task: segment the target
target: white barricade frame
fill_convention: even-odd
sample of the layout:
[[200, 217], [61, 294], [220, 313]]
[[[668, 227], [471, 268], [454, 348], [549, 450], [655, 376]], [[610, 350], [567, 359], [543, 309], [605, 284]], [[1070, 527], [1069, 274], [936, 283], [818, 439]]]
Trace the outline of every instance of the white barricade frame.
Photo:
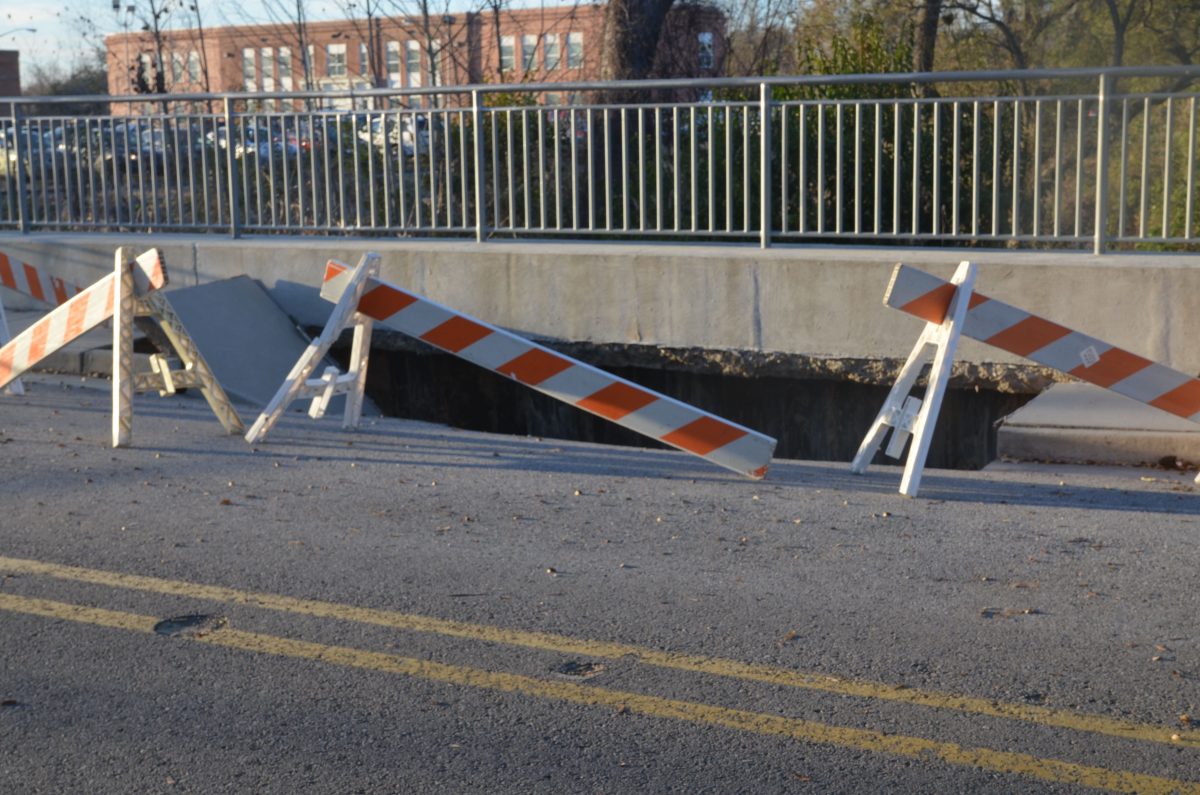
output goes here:
[[[891, 438], [885, 453], [889, 458], [900, 459], [911, 435], [912, 442], [898, 492], [914, 498], [918, 491], [933, 432], [941, 406], [974, 284], [977, 269], [973, 263], [965, 261], [959, 265], [950, 283], [956, 286], [947, 312], [941, 322], [928, 321], [883, 405], [863, 440], [851, 465], [851, 470], [858, 475], [864, 473], [890, 429]], [[932, 354], [932, 360], [928, 383], [923, 400], [909, 395]]]
[[[264, 439], [291, 403], [299, 399], [312, 398], [308, 414], [314, 420], [323, 417], [333, 397], [338, 394], [346, 394], [342, 427], [347, 430], [356, 429], [360, 421], [369, 361], [369, 352], [373, 329], [373, 319], [356, 311], [369, 278], [378, 275], [379, 255], [370, 251], [361, 257], [323, 329], [304, 351], [275, 394], [245, 435], [246, 442], [253, 444]], [[351, 355], [347, 371], [342, 374], [336, 367], [328, 366], [319, 378], [311, 378], [312, 374], [344, 330], [349, 327], [354, 329]]]
[[[975, 291], [973, 263], [963, 262], [950, 282], [901, 263], [896, 266], [883, 303], [926, 321], [926, 326], [875, 422], [870, 428], [850, 468], [857, 473], [865, 471], [889, 426], [894, 431], [888, 454], [897, 458], [904, 447], [904, 431], [931, 433], [944, 388], [959, 335], [969, 337], [1133, 399], [1192, 422], [1200, 422], [1200, 379]], [[935, 399], [938, 404], [928, 407], [927, 420], [908, 420], [917, 404], [904, 402], [919, 373], [929, 346], [937, 349], [926, 400]], [[909, 496], [916, 496], [925, 455], [915, 440], [899, 491]]]
[[[163, 396], [185, 388], [199, 388], [219, 421], [230, 434], [244, 431], [239, 416], [168, 301], [157, 291], [166, 284], [167, 276], [158, 249], [151, 249], [131, 260], [129, 250], [123, 246], [115, 251], [113, 272], [70, 297], [19, 335], [0, 346], [0, 389], [5, 387], [44, 358], [111, 318], [113, 322], [113, 397], [112, 446], [128, 446], [132, 437], [132, 401], [134, 392], [158, 390]], [[152, 321], [153, 329], [185, 367], [174, 371], [165, 355], [156, 353], [151, 359], [153, 373], [133, 374], [133, 326], [138, 321]]]
[[321, 296], [336, 305], [329, 322], [311, 350], [305, 353], [247, 436], [248, 442], [262, 438], [315, 365], [317, 348], [331, 344], [352, 317], [363, 324], [373, 320], [540, 392], [676, 448], [753, 479], [764, 477], [776, 444], [775, 439], [610, 374], [541, 345], [378, 279], [374, 273], [365, 273], [363, 261], [354, 269], [332, 260], [326, 266]]

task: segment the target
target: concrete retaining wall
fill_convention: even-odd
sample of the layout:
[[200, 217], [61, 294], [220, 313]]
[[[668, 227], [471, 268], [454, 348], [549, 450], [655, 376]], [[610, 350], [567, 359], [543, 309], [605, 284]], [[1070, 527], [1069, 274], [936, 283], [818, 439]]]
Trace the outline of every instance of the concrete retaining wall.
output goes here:
[[[868, 361], [905, 357], [920, 331], [919, 321], [881, 305], [893, 265], [900, 260], [946, 277], [965, 256], [980, 263], [980, 291], [1188, 372], [1200, 372], [1200, 342], [1190, 325], [1200, 314], [1200, 255], [1044, 253], [867, 247], [781, 247], [763, 250], [743, 246], [599, 243], [491, 243], [280, 238], [235, 240], [213, 236], [144, 235], [0, 234], [0, 251], [84, 284], [110, 269], [115, 245], [160, 246], [165, 252], [172, 284], [191, 286], [245, 273], [262, 281], [279, 304], [303, 325], [320, 326], [330, 307], [316, 295], [322, 267], [328, 257], [352, 263], [364, 249], [383, 255], [383, 278], [489, 321], [538, 338], [601, 345], [630, 345]], [[982, 344], [965, 341], [959, 360], [972, 365], [1015, 364], [1023, 360]], [[8, 293], [6, 306], [20, 303]]]

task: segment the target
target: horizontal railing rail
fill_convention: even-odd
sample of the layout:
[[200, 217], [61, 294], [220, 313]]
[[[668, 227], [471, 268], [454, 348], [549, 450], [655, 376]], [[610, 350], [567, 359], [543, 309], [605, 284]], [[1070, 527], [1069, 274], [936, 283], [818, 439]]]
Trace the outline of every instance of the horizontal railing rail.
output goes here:
[[[771, 243], [848, 242], [1079, 248], [1187, 248], [1199, 244], [1196, 213], [1196, 67], [1125, 68], [534, 84], [272, 93], [0, 98], [12, 110], [0, 123], [0, 230], [149, 231], [426, 237], [634, 239]], [[79, 106], [107, 112], [78, 115]]]

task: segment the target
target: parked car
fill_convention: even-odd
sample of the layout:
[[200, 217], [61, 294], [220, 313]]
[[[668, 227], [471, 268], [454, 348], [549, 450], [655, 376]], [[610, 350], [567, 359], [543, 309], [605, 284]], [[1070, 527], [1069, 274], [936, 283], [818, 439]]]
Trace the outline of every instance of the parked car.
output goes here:
[[[300, 148], [299, 141], [293, 137], [290, 141], [286, 134], [273, 135], [269, 127], [256, 125], [244, 126], [235, 124], [232, 146], [234, 157], [238, 159], [254, 159], [265, 166], [272, 158], [292, 160], [299, 154]], [[210, 146], [220, 151], [226, 151], [230, 145], [228, 131], [225, 126], [221, 126], [205, 135]]]
[[427, 154], [429, 149], [429, 140], [428, 120], [424, 114], [386, 114], [374, 116], [358, 130], [358, 138], [376, 148], [387, 146], [393, 151], [399, 148], [403, 155], [408, 157]]
[[165, 173], [173, 159], [174, 144], [163, 127], [137, 121], [115, 122], [101, 124], [92, 134], [91, 156], [93, 168], [107, 174], [115, 173], [119, 175], [151, 172]]
[[56, 149], [54, 137], [51, 131], [42, 132], [31, 127], [15, 128], [10, 126], [0, 132], [0, 181], [7, 183], [18, 178], [18, 151], [20, 153], [26, 182], [51, 181], [57, 168], [59, 174], [65, 174], [68, 167], [73, 164], [73, 159], [67, 151]]

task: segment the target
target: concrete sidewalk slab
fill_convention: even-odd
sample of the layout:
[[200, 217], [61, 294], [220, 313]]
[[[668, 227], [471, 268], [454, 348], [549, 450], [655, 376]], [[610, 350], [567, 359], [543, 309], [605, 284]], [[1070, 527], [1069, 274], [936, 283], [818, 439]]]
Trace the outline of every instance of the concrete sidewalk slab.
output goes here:
[[[292, 320], [274, 301], [258, 281], [247, 276], [239, 276], [198, 286], [172, 290], [164, 293], [230, 398], [261, 407], [269, 402], [309, 343]], [[344, 398], [338, 397], [331, 403], [330, 412], [335, 414], [343, 410]], [[378, 409], [365, 400], [364, 413], [378, 415]], [[318, 373], [333, 362], [327, 360], [318, 369]]]
[[1090, 464], [1155, 465], [1166, 459], [1200, 462], [1200, 425], [1094, 385], [1079, 383], [1064, 383], [1055, 385], [1000, 422], [997, 438], [998, 455], [1004, 460], [1069, 462]]

